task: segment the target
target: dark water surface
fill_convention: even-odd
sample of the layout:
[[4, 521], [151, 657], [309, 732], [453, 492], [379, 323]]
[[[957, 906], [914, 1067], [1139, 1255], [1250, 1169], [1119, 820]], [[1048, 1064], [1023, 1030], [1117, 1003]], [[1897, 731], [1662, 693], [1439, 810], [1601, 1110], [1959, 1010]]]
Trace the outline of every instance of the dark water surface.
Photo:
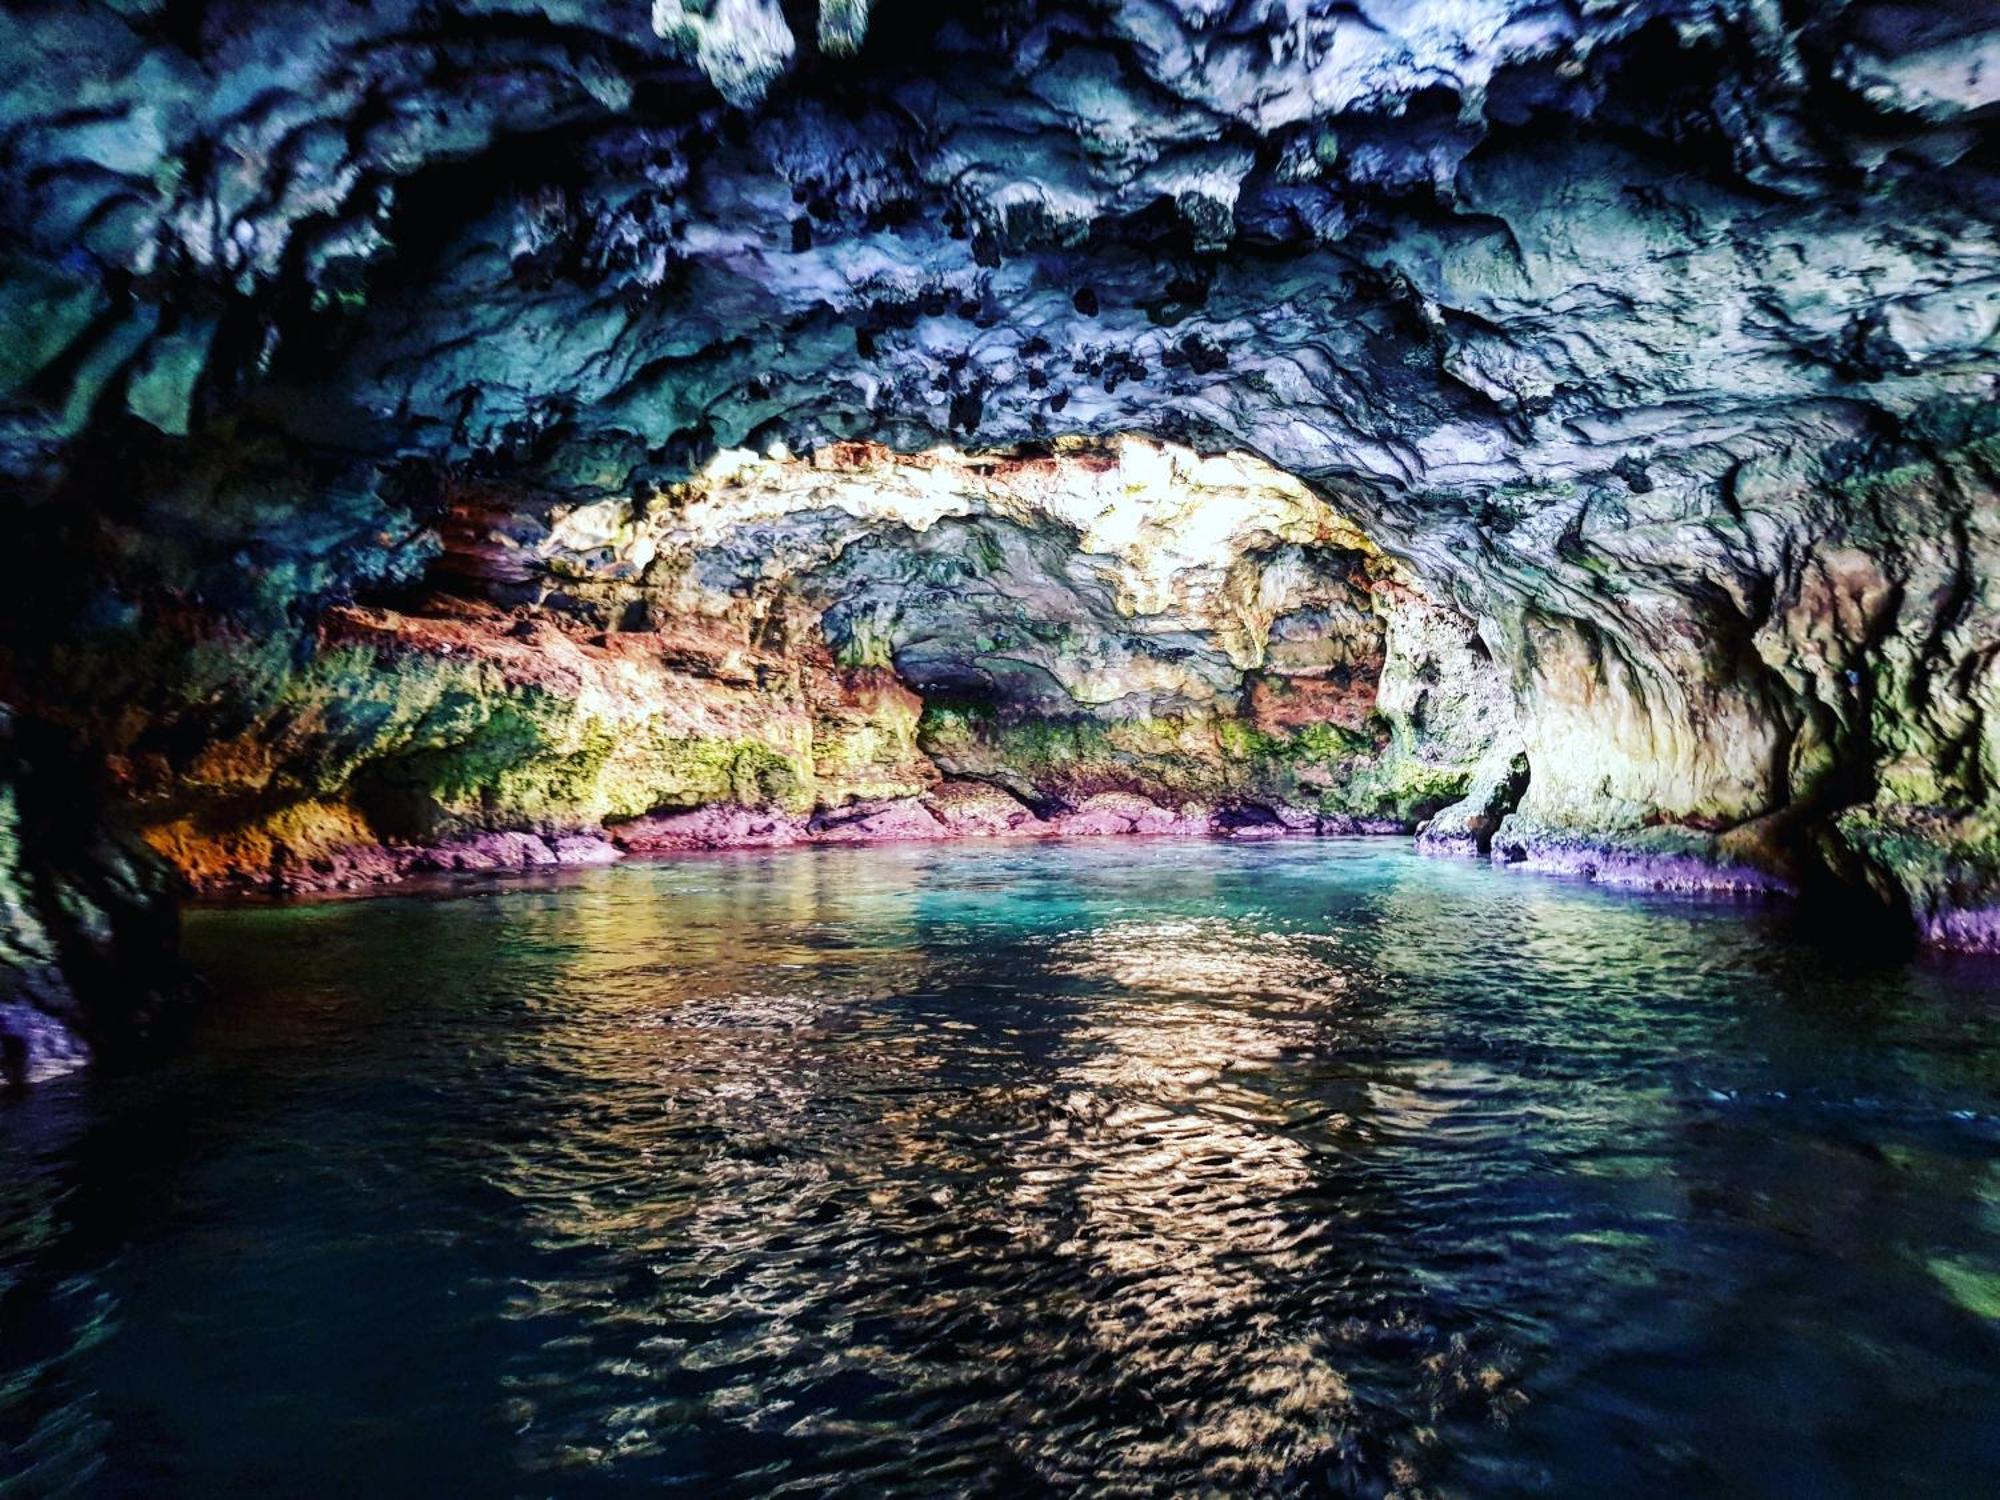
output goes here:
[[148, 1074], [58, 1084], [0, 1108], [0, 1472], [12, 1493], [543, 1495], [662, 1489], [687, 1495], [1248, 1494], [1884, 1496], [2000, 1494], [2000, 969], [1865, 961], [1805, 945], [1776, 911], [1613, 892], [1414, 856], [1399, 843], [1113, 843], [1017, 848], [824, 849], [630, 866], [467, 893], [194, 915], [188, 941], [220, 989], [190, 1046]]

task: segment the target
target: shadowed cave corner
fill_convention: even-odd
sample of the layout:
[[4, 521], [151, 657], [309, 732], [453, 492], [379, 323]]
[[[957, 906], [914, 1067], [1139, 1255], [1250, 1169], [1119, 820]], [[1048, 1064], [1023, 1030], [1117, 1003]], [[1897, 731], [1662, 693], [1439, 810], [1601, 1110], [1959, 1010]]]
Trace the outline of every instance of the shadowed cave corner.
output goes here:
[[201, 991], [178, 951], [178, 883], [172, 869], [132, 833], [118, 831], [96, 757], [64, 735], [0, 707], [0, 968], [7, 972], [8, 992], [0, 1002], [0, 1081], [13, 1088], [58, 1075], [94, 1059], [113, 1064], [142, 1056], [172, 1032]]

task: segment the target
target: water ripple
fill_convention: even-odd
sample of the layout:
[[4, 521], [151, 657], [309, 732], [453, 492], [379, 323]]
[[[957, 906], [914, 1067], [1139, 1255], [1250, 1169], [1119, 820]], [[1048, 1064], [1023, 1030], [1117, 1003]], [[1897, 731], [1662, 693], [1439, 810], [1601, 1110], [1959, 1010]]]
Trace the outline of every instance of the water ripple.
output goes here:
[[1092, 848], [811, 850], [620, 868], [433, 898], [196, 915], [190, 940], [224, 991], [189, 1053], [148, 1077], [58, 1086], [0, 1114], [15, 1166], [0, 1182], [0, 1432], [22, 1493], [592, 1493], [654, 1484], [705, 1495], [1259, 1494], [1975, 1493], [2000, 1465], [2000, 1026], [1988, 971], [1836, 960], [1796, 941], [1775, 914], [1519, 878], [1366, 843], [1264, 847], [1166, 843]]

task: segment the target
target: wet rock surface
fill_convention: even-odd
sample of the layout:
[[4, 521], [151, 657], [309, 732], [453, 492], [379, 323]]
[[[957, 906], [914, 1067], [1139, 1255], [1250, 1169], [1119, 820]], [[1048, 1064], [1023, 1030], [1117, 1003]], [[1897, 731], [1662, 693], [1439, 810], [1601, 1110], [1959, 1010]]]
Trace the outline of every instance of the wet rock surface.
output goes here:
[[[109, 768], [153, 838], [199, 884], [363, 850], [521, 834], [548, 842], [683, 802], [813, 809], [916, 797], [938, 775], [991, 777], [1031, 802], [1115, 793], [1430, 825], [1436, 847], [1511, 849], [1522, 866], [1728, 871], [1784, 888], [1862, 890], [1934, 942], [1992, 948], [2000, 850], [2000, 427], [1994, 422], [1996, 25], [1981, 7], [1858, 3], [1795, 14], [1752, 0], [1550, 11], [1496, 1], [1448, 6], [582, 4], [521, 0], [333, 6], [133, 3], [10, 7], [0, 99], [0, 472], [34, 568], [6, 621], [0, 693]], [[1260, 664], [1189, 595], [1160, 608], [1092, 570], [1089, 520], [1011, 494], [897, 523], [857, 516], [835, 477], [681, 539], [660, 522], [719, 451], [821, 460], [854, 440], [1040, 460], [1127, 432], [1258, 456], [1326, 504], [1372, 548], [1274, 531], [1310, 585], [1253, 628]], [[1399, 718], [1400, 635], [1431, 632], [1490, 662], [1501, 709]], [[701, 600], [759, 599], [767, 561], [794, 596], [748, 647]], [[1315, 547], [1382, 557], [1360, 605]], [[1377, 740], [1304, 762], [1288, 752], [1312, 735]], [[1231, 723], [1280, 742], [1189, 747]], [[1378, 612], [1390, 580], [1438, 613]], [[1200, 538], [1213, 496], [1162, 529]], [[498, 612], [467, 628], [440, 589]], [[987, 580], [923, 581], [971, 555]], [[686, 742], [738, 748], [683, 764]]]
[[0, 995], [0, 1088], [45, 1080], [81, 1066], [99, 1053], [116, 1055], [166, 1029], [196, 990], [176, 951], [178, 927], [168, 870], [137, 838], [100, 820], [101, 793], [91, 785], [87, 769], [65, 756], [60, 743], [0, 708], [0, 968], [8, 983]]

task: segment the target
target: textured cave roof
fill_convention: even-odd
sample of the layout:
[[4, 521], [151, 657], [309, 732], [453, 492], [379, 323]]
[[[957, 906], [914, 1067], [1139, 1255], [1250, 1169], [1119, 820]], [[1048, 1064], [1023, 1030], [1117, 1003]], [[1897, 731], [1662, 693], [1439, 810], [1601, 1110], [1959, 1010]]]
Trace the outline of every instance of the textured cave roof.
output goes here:
[[853, 437], [991, 448], [1127, 430], [1252, 451], [1334, 492], [1434, 577], [1560, 569], [1565, 552], [1664, 527], [1693, 567], [1704, 563], [1688, 525], [1732, 516], [1846, 443], [1876, 439], [1929, 402], [1992, 399], [2000, 299], [1995, 140], [2000, 10], [1952, 3], [1542, 5], [1519, 0], [1143, 0], [1122, 4], [807, 4], [469, 0], [458, 3], [99, 0], [11, 5], [0, 21], [0, 222], [10, 249], [0, 288], [0, 472], [29, 497], [102, 492], [108, 458], [213, 476], [221, 449], [284, 454], [370, 527], [412, 460], [576, 494], [645, 492], [723, 448]]

